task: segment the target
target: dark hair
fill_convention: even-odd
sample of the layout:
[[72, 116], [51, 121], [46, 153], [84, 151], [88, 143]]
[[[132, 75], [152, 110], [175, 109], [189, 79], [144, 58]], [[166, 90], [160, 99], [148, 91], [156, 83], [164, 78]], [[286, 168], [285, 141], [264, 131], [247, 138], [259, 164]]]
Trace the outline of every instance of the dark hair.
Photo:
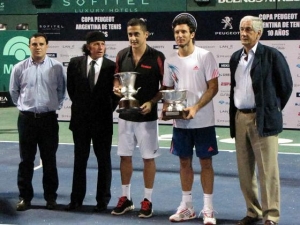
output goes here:
[[129, 20], [127, 24], [127, 27], [132, 26], [140, 26], [143, 31], [147, 31], [148, 30], [147, 27], [146, 20], [142, 18], [133, 18]]
[[32, 35], [29, 40], [29, 45], [30, 43], [32, 38], [43, 37], [44, 37], [45, 40], [47, 45], [48, 45], [48, 38], [45, 34], [41, 33], [36, 33]]
[[[193, 23], [190, 17], [186, 15], [181, 15], [179, 16], [173, 20], [172, 24], [172, 28], [174, 32], [174, 28], [178, 25], [186, 24], [189, 27], [190, 33], [195, 33], [197, 28], [196, 21], [194, 22], [196, 23]], [[195, 36], [192, 40], [192, 43], [195, 44]]]
[[191, 33], [196, 32], [197, 27], [195, 25], [188, 16], [182, 15], [184, 16], [181, 16], [175, 19], [174, 20], [172, 23], [172, 27], [173, 31], [174, 29], [177, 25], [186, 24], [190, 29], [190, 31]]
[[87, 44], [83, 44], [82, 49], [83, 54], [86, 56], [88, 56], [90, 53], [89, 49], [87, 48]]

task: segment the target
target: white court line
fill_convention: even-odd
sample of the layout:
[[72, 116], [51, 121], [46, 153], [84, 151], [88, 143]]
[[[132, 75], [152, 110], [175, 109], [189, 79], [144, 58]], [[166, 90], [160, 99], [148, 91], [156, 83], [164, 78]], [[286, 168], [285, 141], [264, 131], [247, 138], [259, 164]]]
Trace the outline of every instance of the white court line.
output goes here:
[[[277, 154], [286, 155], [300, 155], [300, 153], [292, 153], [284, 152], [280, 152]], [[34, 167], [34, 171], [35, 170], [42, 168], [43, 164], [42, 166], [42, 161], [40, 158], [40, 164], [38, 166]], [[228, 152], [233, 153], [236, 151], [234, 150], [218, 150], [221, 152]], [[20, 143], [16, 141], [0, 141], [1, 144], [1, 142], [4, 143]], [[298, 146], [300, 145], [300, 144], [298, 145], [298, 143], [292, 144], [282, 144], [278, 143], [281, 145]], [[72, 143], [59, 143], [59, 145], [75, 145]], [[160, 147], [160, 149], [164, 149], [169, 150], [169, 147]], [[284, 142], [288, 142], [290, 141], [286, 141], [289, 139], [284, 139], [283, 143]], [[117, 147], [117, 145], [112, 145], [113, 147]], [[161, 139], [164, 140], [169, 140], [167, 139]], [[169, 138], [169, 135], [168, 136]]]
[[40, 164], [38, 166], [34, 167], [34, 171], [35, 170], [39, 169], [43, 167], [42, 160], [40, 158]]

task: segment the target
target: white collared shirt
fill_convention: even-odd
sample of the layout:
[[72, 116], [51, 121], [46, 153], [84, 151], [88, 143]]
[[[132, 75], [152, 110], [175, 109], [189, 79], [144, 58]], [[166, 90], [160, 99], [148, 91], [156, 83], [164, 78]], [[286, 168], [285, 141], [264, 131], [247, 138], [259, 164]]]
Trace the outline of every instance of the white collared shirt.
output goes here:
[[[102, 65], [103, 61], [103, 57], [99, 58], [96, 60], [93, 61], [96, 61], [94, 68], [95, 66], [95, 83], [96, 85], [99, 75]], [[88, 72], [90, 69], [91, 65], [91, 61], [92, 61], [94, 60], [89, 56], [88, 55], [87, 68], [87, 74], [88, 76]]]
[[[248, 57], [244, 51], [242, 53], [235, 73], [235, 77], [236, 85], [234, 88], [234, 102], [235, 106], [239, 109], [246, 109], [255, 108], [255, 98], [253, 89], [252, 84], [252, 80], [250, 74], [257, 46], [257, 42], [256, 44], [248, 53]], [[247, 57], [249, 59], [244, 59]]]
[[66, 76], [62, 64], [58, 61], [46, 55], [44, 61], [36, 64], [31, 57], [17, 63], [13, 68], [10, 80], [10, 92], [13, 102], [20, 111], [28, 111], [38, 113], [42, 113], [51, 111], [55, 111], [61, 108], [65, 98], [66, 88]]

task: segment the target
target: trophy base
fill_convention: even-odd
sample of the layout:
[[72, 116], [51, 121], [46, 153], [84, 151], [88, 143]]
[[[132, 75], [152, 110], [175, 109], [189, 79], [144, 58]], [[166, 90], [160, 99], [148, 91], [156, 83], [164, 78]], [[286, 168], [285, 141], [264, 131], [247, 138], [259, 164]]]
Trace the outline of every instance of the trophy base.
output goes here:
[[189, 112], [187, 111], [165, 111], [161, 114], [163, 114], [162, 119], [163, 120], [178, 119], [186, 119], [187, 116]]
[[119, 113], [124, 112], [139, 112], [141, 110], [140, 107], [138, 100], [123, 100], [119, 102], [119, 108], [115, 111]]

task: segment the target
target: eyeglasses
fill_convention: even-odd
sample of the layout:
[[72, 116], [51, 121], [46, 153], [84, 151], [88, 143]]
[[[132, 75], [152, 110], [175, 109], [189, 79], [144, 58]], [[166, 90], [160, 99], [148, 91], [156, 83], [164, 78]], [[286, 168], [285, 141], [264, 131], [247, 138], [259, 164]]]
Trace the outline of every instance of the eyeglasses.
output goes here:
[[240, 31], [243, 32], [244, 31], [248, 33], [252, 31], [254, 31], [254, 29], [250, 27], [240, 27]]

